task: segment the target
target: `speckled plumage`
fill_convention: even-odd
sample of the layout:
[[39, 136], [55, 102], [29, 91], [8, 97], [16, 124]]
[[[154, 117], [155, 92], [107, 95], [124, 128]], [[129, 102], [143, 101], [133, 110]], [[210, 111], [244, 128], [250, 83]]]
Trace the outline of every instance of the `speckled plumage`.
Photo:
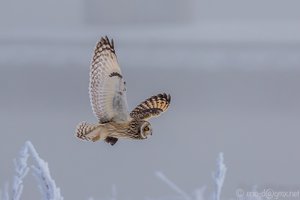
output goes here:
[[147, 120], [153, 117], [159, 116], [161, 113], [166, 111], [169, 106], [171, 98], [170, 96], [164, 93], [153, 96], [147, 99], [139, 105], [129, 114], [128, 110], [126, 94], [126, 85], [120, 68], [118, 64], [115, 52], [113, 40], [109, 41], [108, 37], [102, 37], [100, 41], [97, 43], [90, 69], [90, 74], [89, 93], [92, 109], [94, 114], [98, 120], [98, 124], [90, 124], [82, 121], [76, 128], [76, 136], [81, 139], [91, 141], [104, 140], [112, 145], [113, 145], [117, 142], [119, 138], [144, 139], [150, 134], [152, 134], [151, 124]]

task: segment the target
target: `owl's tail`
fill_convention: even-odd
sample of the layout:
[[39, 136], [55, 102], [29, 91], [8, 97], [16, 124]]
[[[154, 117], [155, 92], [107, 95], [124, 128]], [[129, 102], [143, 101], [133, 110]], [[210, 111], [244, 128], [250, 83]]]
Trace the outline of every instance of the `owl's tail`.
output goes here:
[[83, 140], [92, 141], [94, 142], [100, 139], [100, 124], [89, 124], [86, 122], [82, 122], [78, 124], [76, 128], [76, 136], [81, 139]]

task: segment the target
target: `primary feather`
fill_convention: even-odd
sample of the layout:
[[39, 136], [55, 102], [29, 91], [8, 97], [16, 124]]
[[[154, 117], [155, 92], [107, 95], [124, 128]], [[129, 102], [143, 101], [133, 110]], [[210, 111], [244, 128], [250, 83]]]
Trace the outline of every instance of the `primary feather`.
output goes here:
[[122, 75], [121, 70], [118, 64], [116, 55], [115, 53], [113, 41], [110, 42], [107, 37], [102, 37], [100, 41], [97, 44], [94, 54], [91, 66], [90, 75], [90, 83], [89, 87], [90, 99], [93, 111], [95, 115], [98, 119], [100, 123], [103, 123], [111, 121], [127, 121], [129, 117], [127, 104], [125, 82]]

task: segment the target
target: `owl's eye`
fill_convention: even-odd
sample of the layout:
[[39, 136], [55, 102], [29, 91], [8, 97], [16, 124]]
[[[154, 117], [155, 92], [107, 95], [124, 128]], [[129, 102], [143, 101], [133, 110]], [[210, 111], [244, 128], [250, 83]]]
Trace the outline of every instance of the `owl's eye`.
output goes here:
[[150, 130], [148, 126], [144, 127], [143, 131], [145, 132]]

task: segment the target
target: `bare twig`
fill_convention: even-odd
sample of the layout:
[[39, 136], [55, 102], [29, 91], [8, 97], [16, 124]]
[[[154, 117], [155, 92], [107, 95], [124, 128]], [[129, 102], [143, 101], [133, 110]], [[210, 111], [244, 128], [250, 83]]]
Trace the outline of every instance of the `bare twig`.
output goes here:
[[215, 183], [215, 192], [213, 194], [213, 200], [220, 200], [221, 190], [224, 182], [227, 169], [224, 163], [224, 159], [223, 154], [221, 151], [217, 160], [217, 171], [213, 174], [213, 178]]
[[191, 200], [191, 198], [182, 190], [174, 183], [167, 178], [162, 172], [157, 171], [156, 173], [155, 173], [158, 178], [164, 182], [172, 189], [180, 195], [183, 199], [187, 200]]

